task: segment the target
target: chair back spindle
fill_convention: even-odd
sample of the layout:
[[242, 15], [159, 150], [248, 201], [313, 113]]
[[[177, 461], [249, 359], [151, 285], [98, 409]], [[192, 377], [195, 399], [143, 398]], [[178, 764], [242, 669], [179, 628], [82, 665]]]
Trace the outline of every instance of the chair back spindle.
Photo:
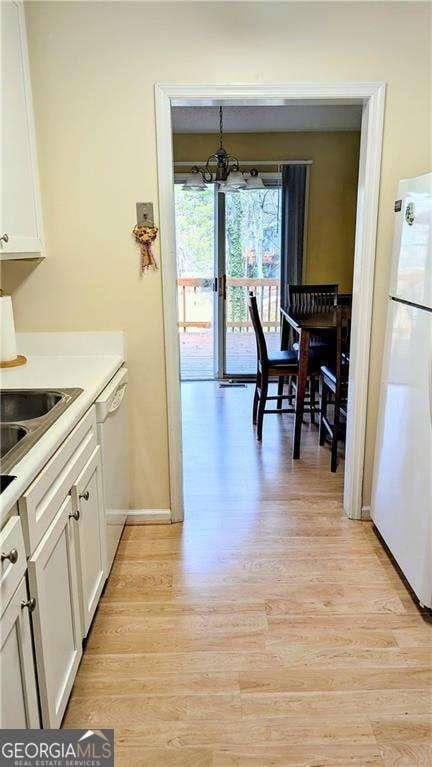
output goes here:
[[299, 314], [308, 314], [323, 311], [330, 311], [337, 305], [338, 293], [338, 284], [326, 284], [294, 285], [290, 284], [288, 287], [288, 308], [293, 311]]

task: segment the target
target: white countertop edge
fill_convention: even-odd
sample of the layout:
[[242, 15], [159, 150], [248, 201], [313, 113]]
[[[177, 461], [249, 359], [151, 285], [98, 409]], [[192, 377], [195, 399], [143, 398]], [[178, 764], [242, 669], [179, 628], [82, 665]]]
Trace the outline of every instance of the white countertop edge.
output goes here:
[[77, 398], [18, 463], [10, 470], [9, 474], [16, 477], [0, 496], [0, 523], [3, 523], [5, 516], [22, 495], [106, 386], [124, 363], [124, 355], [96, 355], [54, 357], [52, 358], [42, 356], [29, 357], [28, 366], [12, 369], [14, 378], [2, 375], [2, 387], [7, 388], [67, 388], [78, 387], [84, 389]]

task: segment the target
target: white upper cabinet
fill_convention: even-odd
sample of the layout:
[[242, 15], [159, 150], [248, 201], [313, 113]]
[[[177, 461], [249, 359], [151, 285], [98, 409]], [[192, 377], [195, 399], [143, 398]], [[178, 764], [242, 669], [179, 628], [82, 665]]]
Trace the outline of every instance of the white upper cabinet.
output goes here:
[[42, 233], [39, 186], [37, 168], [34, 125], [24, 11], [22, 3], [15, 0], [2, 0], [1, 5], [1, 74], [2, 79], [1, 96], [2, 126], [1, 151], [2, 175], [0, 217], [0, 260], [28, 257], [39, 257], [42, 253]]

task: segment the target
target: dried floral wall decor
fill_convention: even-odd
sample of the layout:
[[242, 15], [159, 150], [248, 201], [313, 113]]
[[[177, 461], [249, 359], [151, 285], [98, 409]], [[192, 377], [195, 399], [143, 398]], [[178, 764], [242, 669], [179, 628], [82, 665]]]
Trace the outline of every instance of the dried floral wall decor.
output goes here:
[[151, 269], [156, 270], [158, 269], [152, 250], [152, 245], [156, 238], [158, 233], [158, 228], [154, 226], [150, 226], [141, 224], [137, 224], [133, 230], [133, 234], [140, 247], [141, 255], [140, 267], [141, 273]]

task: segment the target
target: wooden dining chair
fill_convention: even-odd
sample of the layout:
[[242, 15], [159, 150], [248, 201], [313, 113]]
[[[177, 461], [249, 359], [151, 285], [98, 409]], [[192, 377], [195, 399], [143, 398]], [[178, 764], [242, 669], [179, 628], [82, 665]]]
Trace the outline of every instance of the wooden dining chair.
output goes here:
[[[338, 284], [308, 284], [304, 285], [290, 284], [287, 287], [287, 298], [288, 310], [298, 314], [307, 314], [325, 311], [332, 311], [338, 302]], [[318, 359], [319, 365], [327, 363], [334, 357], [334, 332], [328, 334], [312, 335], [310, 339], [310, 346]], [[318, 381], [313, 376], [309, 383], [309, 397], [312, 404], [312, 410], [311, 421], [315, 423], [314, 412], [314, 403], [318, 388]], [[288, 346], [298, 352], [299, 344], [293, 337], [292, 329], [289, 328]]]
[[337, 300], [337, 305], [352, 306], [352, 293], [338, 293]]
[[[289, 400], [291, 405], [294, 396], [290, 391], [286, 396], [283, 391], [284, 379], [290, 377], [297, 378], [299, 371], [298, 353], [294, 350], [281, 351], [269, 357], [269, 355], [255, 296], [250, 292], [249, 297], [249, 312], [255, 335], [257, 352], [257, 367], [256, 384], [253, 403], [253, 424], [257, 426], [257, 439], [261, 442], [264, 413], [295, 413], [295, 407], [282, 408], [283, 400]], [[276, 378], [278, 383], [277, 396], [268, 396], [269, 378]], [[319, 377], [319, 365], [315, 364], [313, 355], [311, 355], [310, 374]], [[268, 400], [277, 400], [277, 409], [265, 409]]]
[[[287, 287], [287, 294], [288, 310], [296, 314], [308, 314], [326, 311], [331, 311], [337, 306], [338, 296], [338, 284], [317, 284], [299, 285], [289, 284]], [[310, 345], [326, 352], [328, 351], [329, 339], [324, 335], [318, 336], [311, 336]], [[298, 348], [298, 343], [294, 341], [291, 345], [296, 349]]]
[[287, 288], [287, 296], [288, 308], [299, 314], [306, 314], [324, 311], [331, 310], [337, 305], [338, 291], [338, 284], [313, 284], [299, 285], [289, 284]]
[[[337, 314], [336, 342], [335, 359], [334, 365], [322, 365], [320, 372], [320, 396], [321, 408], [319, 438], [319, 444], [324, 445], [326, 437], [330, 437], [331, 443], [331, 471], [335, 473], [338, 463], [338, 441], [341, 436], [342, 426], [341, 417], [347, 418], [348, 379], [349, 367], [349, 353], [351, 322], [351, 307], [343, 306], [338, 306], [336, 310]], [[333, 424], [328, 417], [328, 405], [333, 404]]]

